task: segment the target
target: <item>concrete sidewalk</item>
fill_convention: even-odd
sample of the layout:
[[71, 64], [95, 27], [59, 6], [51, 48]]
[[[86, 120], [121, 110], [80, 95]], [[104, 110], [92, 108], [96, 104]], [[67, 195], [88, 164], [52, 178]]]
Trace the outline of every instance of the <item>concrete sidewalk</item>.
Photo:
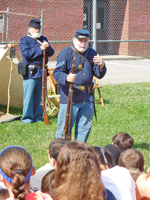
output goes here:
[[[130, 56], [111, 55], [107, 56], [102, 56], [102, 57], [106, 64], [107, 70], [107, 72], [103, 79], [98, 80], [99, 84], [102, 85], [116, 84], [129, 83], [146, 82], [150, 82], [150, 59], [144, 59], [140, 57]], [[56, 64], [56, 61], [50, 61], [52, 62], [48, 62], [48, 67], [51, 68], [55, 68]]]
[[129, 83], [146, 82], [150, 82], [150, 59], [126, 59], [120, 59], [108, 60], [104, 58], [105, 64], [106, 62], [107, 72], [104, 78], [99, 80], [99, 84], [101, 85], [116, 84]]

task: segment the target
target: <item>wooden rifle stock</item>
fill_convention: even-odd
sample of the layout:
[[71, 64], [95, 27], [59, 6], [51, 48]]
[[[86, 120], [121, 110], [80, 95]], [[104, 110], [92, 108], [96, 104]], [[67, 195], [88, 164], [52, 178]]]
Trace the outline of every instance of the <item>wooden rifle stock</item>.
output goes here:
[[43, 51], [43, 68], [42, 83], [42, 100], [41, 104], [43, 109], [44, 115], [44, 124], [49, 125], [50, 124], [47, 112], [46, 113], [45, 102], [45, 96], [47, 88], [47, 70], [45, 68], [45, 51]]
[[[67, 109], [65, 122], [64, 133], [66, 142], [67, 141], [71, 141], [71, 131], [72, 115], [72, 96], [73, 92], [72, 87], [73, 87], [73, 83], [70, 83], [68, 98]], [[76, 52], [74, 51], [73, 61], [72, 70], [72, 74], [74, 74], [75, 67], [76, 57]]]

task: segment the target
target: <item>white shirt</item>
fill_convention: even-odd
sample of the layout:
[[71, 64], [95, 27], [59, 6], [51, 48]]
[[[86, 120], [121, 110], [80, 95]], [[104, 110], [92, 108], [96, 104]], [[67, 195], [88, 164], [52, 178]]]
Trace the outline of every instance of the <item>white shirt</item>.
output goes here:
[[101, 173], [101, 179], [105, 187], [106, 188], [110, 190], [113, 193], [117, 200], [136, 200], [135, 185], [134, 181], [128, 170], [125, 168], [117, 166], [114, 167], [106, 170], [103, 170]]
[[40, 190], [41, 190], [41, 183], [42, 179], [46, 174], [48, 172], [53, 169], [55, 169], [50, 165], [52, 164], [48, 163], [46, 164], [40, 168], [36, 171], [35, 175], [31, 176], [30, 181], [30, 186], [33, 191]]

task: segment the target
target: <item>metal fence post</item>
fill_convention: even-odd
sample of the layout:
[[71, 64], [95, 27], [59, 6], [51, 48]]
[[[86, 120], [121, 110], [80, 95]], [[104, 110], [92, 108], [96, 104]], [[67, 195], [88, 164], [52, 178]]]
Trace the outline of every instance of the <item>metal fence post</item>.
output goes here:
[[2, 32], [2, 42], [4, 42], [4, 38], [5, 30], [5, 13], [3, 13], [3, 19]]
[[41, 31], [40, 29], [42, 36], [43, 34], [43, 25], [44, 17], [44, 13], [45, 12], [41, 11], [41, 18], [40, 16], [41, 24]]
[[96, 37], [97, 39], [96, 32], [96, 10], [97, 4], [97, 0], [93, 0], [93, 48], [96, 52]]
[[[7, 14], [7, 18], [6, 27], [6, 40], [8, 43], [8, 39], [9, 29], [9, 14]], [[9, 12], [9, 8], [7, 6], [7, 12]]]

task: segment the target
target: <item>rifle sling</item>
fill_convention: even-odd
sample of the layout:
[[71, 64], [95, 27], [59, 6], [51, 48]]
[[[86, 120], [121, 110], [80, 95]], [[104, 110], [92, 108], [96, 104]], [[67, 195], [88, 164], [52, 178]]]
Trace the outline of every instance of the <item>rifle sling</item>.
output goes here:
[[90, 65], [91, 67], [91, 64], [89, 60], [78, 52], [73, 46], [70, 46], [76, 53], [80, 55], [83, 59], [87, 61]]

